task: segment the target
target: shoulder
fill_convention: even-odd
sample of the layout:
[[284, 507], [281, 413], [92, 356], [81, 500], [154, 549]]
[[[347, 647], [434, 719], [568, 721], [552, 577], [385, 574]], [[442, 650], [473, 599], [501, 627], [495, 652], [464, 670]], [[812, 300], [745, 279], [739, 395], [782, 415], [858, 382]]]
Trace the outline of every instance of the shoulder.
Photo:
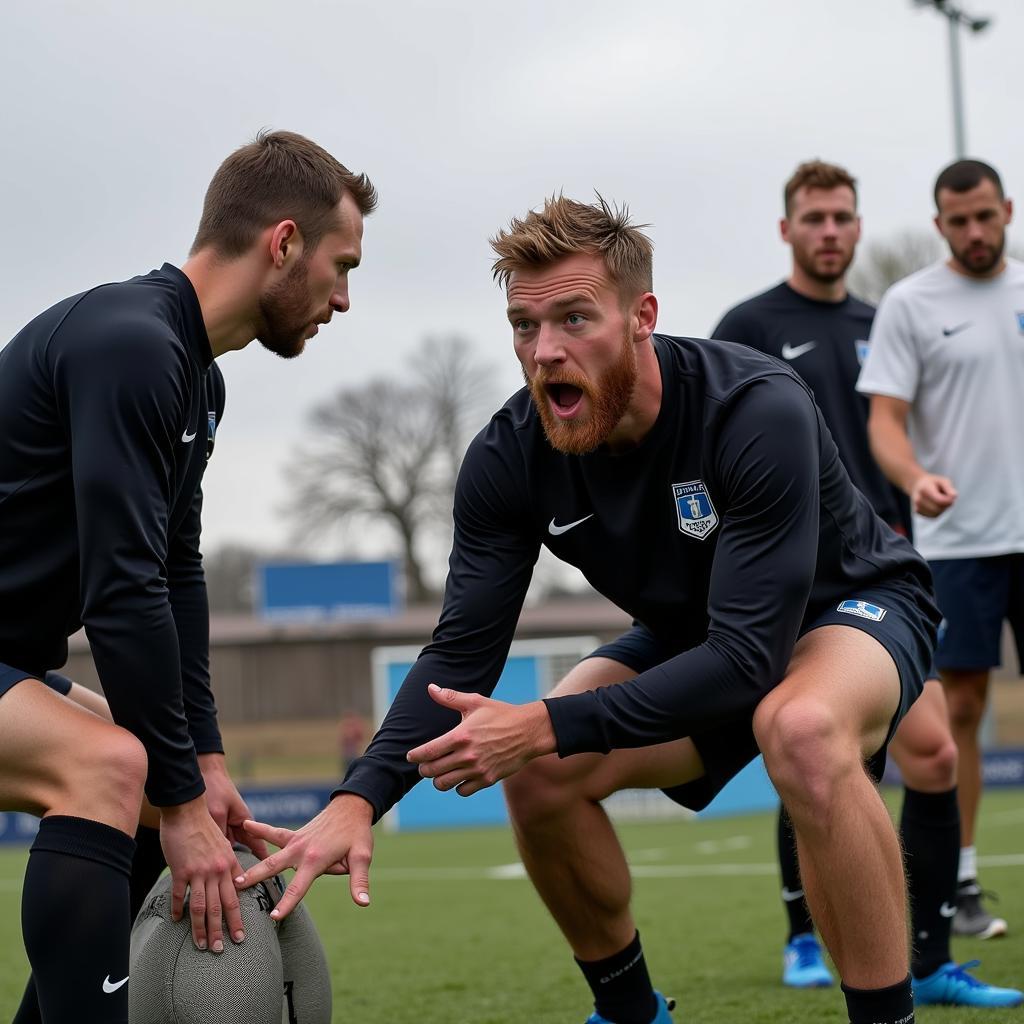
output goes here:
[[791, 380], [800, 388], [807, 389], [794, 371], [776, 359], [756, 349], [722, 340], [655, 335], [657, 345], [672, 369], [681, 380], [695, 380], [709, 402], [724, 403], [752, 382], [761, 378], [781, 376]]
[[755, 331], [761, 326], [764, 317], [772, 315], [779, 305], [782, 286], [779, 285], [742, 301], [731, 308], [723, 315], [719, 323], [712, 332], [712, 338], [747, 343], [750, 332]]

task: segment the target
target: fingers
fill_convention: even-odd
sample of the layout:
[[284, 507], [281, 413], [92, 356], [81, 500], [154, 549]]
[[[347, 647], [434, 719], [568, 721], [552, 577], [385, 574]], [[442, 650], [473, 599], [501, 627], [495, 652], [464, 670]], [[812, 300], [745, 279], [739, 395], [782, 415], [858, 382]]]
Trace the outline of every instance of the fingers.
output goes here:
[[186, 880], [176, 875], [172, 872], [172, 901], [171, 912], [172, 920], [176, 921], [180, 920], [183, 914], [184, 897], [185, 895], [187, 884]]
[[272, 843], [279, 848], [284, 848], [296, 833], [292, 830], [273, 826], [247, 818], [241, 825], [249, 835]]
[[462, 743], [462, 736], [461, 725], [447, 733], [431, 741], [411, 750], [407, 754], [407, 760], [412, 763], [421, 765], [439, 760], [447, 755], [453, 755]]
[[219, 884], [219, 893], [223, 915], [227, 925], [228, 932], [233, 942], [238, 943], [244, 941], [245, 935], [242, 919], [239, 899], [232, 881], [222, 879]]
[[295, 874], [287, 886], [283, 895], [269, 915], [276, 920], [283, 920], [300, 902], [320, 872], [303, 862], [298, 868]]
[[229, 826], [229, 838], [235, 843], [239, 843], [246, 847], [260, 860], [266, 859], [271, 853], [267, 843], [262, 839], [253, 837], [245, 831], [241, 824]]
[[428, 694], [435, 702], [460, 713], [466, 713], [480, 705], [481, 702], [487, 700], [480, 695], [473, 693], [467, 693], [449, 688], [443, 688], [431, 682], [428, 686]]
[[259, 863], [236, 875], [234, 882], [237, 888], [248, 888], [277, 874], [286, 868], [293, 866], [289, 856], [284, 849], [275, 854], [265, 858]]
[[348, 860], [350, 879], [350, 892], [353, 902], [362, 907], [369, 906], [370, 901], [369, 870], [372, 855], [370, 849], [353, 847], [349, 854]]
[[203, 950], [207, 949], [207, 906], [205, 884], [199, 879], [194, 879], [190, 885], [189, 911], [191, 920], [193, 941], [198, 949]]

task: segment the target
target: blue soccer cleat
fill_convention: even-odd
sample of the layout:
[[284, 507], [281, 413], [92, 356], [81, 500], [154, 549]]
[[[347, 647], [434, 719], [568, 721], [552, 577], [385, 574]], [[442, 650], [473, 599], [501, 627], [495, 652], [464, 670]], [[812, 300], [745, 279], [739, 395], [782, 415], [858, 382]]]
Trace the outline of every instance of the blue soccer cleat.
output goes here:
[[834, 982], [831, 974], [824, 961], [820, 945], [812, 933], [804, 933], [796, 935], [784, 948], [783, 984], [789, 987], [800, 988], [812, 988], [831, 987]]
[[986, 984], [967, 973], [980, 965], [980, 961], [973, 960], [961, 965], [949, 962], [924, 979], [913, 979], [913, 993], [915, 1005], [945, 1005], [1002, 1008], [1019, 1006], [1024, 1000], [1024, 993], [1015, 989], [1002, 988]]
[[[657, 1002], [657, 1011], [650, 1024], [673, 1024], [670, 1012], [675, 1006], [675, 999], [666, 999], [660, 992], [654, 991]], [[596, 1012], [587, 1018], [586, 1024], [615, 1024]]]

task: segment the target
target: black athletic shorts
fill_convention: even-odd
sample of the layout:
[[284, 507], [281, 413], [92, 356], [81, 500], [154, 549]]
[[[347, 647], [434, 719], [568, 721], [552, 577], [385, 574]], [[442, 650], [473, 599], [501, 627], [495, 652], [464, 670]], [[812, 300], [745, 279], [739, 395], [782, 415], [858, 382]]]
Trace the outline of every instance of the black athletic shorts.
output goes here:
[[[923, 689], [925, 680], [933, 675], [932, 662], [939, 616], [930, 596], [914, 578], [900, 578], [860, 590], [822, 613], [805, 627], [800, 636], [824, 625], [846, 625], [863, 630], [881, 643], [896, 664], [901, 686], [900, 702], [881, 749], [869, 760], [868, 772], [879, 780], [885, 765], [885, 750], [897, 727]], [[695, 811], [702, 810], [732, 778], [759, 754], [750, 717], [692, 736], [706, 770], [702, 778], [664, 791], [671, 799]], [[619, 662], [639, 673], [682, 653], [654, 637], [643, 625], [637, 624], [617, 639], [593, 651], [589, 657], [603, 657]]]
[[0, 697], [16, 684], [26, 678], [32, 678], [43, 682], [56, 691], [66, 696], [70, 692], [72, 681], [59, 673], [51, 671], [45, 673], [42, 678], [36, 673], [18, 669], [0, 661]]
[[944, 618], [940, 628], [936, 660], [939, 668], [959, 671], [984, 670], [1001, 665], [1001, 637], [1004, 618], [1009, 622], [1016, 642], [1019, 670], [1024, 672], [1024, 554], [1013, 554], [993, 557], [935, 560], [930, 562], [939, 606]]

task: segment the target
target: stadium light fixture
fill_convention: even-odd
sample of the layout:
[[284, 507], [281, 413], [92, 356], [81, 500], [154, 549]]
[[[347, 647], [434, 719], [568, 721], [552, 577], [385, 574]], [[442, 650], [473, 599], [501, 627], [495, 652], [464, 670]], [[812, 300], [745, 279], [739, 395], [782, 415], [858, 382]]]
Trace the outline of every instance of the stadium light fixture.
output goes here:
[[950, 65], [954, 128], [954, 142], [957, 159], [963, 158], [966, 154], [966, 135], [962, 93], [962, 77], [960, 51], [960, 26], [963, 25], [973, 33], [978, 34], [991, 26], [993, 19], [989, 17], [974, 17], [948, 0], [912, 0], [915, 7], [930, 7], [947, 18], [949, 33]]

